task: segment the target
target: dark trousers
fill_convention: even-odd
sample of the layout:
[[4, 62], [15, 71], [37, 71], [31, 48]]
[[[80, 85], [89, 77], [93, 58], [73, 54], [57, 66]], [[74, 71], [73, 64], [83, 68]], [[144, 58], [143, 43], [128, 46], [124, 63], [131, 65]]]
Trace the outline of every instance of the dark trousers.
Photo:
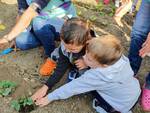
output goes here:
[[108, 103], [96, 92], [98, 91], [93, 91], [91, 92], [95, 99], [96, 97], [97, 101], [95, 106], [99, 106], [105, 110], [106, 112], [111, 113], [121, 113], [117, 111]]

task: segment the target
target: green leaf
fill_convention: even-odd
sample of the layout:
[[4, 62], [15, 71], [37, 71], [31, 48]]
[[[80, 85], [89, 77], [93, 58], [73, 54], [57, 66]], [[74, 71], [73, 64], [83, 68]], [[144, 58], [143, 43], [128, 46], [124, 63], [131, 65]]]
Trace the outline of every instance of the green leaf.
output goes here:
[[32, 99], [31, 98], [27, 98], [27, 105], [32, 105], [33, 103]]
[[94, 21], [98, 18], [95, 16], [91, 16], [90, 19], [92, 21]]
[[99, 2], [97, 6], [95, 8], [98, 10], [102, 10], [103, 8], [103, 3]]
[[108, 15], [112, 17], [112, 16], [115, 14], [111, 13]]
[[3, 89], [0, 89], [0, 95], [2, 95], [3, 91]]
[[2, 24], [0, 24], [0, 30], [5, 30], [6, 28], [6, 26]]
[[16, 83], [9, 81], [0, 81], [0, 88], [7, 88], [12, 87], [16, 87]]
[[19, 101], [20, 104], [23, 104], [24, 102], [24, 98], [20, 98]]
[[13, 100], [11, 103], [11, 107], [18, 111], [20, 110], [20, 105], [18, 101], [17, 100]]
[[24, 98], [23, 106], [30, 105], [34, 104], [33, 103], [32, 99], [30, 98]]
[[28, 105], [27, 104], [27, 98], [24, 98], [23, 105], [24, 106]]
[[16, 83], [9, 81], [0, 81], [0, 95], [6, 96], [10, 94], [12, 92], [12, 88], [13, 90], [16, 86]]
[[18, 111], [20, 110], [20, 106], [24, 105], [23, 106], [30, 105], [34, 104], [33, 103], [32, 99], [27, 97], [23, 97], [17, 100], [13, 100], [11, 103], [11, 107]]
[[103, 12], [98, 13], [101, 15], [99, 16], [105, 16], [105, 13]]
[[79, 10], [77, 13], [78, 16], [81, 16], [82, 14], [81, 10], [80, 12]]
[[11, 88], [6, 88], [2, 93], [3, 96], [8, 96], [11, 92], [12, 91]]

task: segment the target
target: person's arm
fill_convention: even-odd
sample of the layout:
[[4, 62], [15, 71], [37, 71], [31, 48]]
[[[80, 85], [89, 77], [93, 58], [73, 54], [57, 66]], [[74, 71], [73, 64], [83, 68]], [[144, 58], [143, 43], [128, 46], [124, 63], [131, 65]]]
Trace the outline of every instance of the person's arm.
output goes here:
[[61, 50], [61, 48], [59, 48], [59, 57], [57, 65], [55, 70], [54, 71], [54, 72], [51, 76], [43, 86], [44, 87], [42, 87], [31, 96], [33, 97], [31, 97], [33, 101], [39, 100], [39, 99], [43, 98], [46, 94], [48, 90], [49, 89], [50, 89], [62, 78], [64, 74], [70, 66], [71, 65], [68, 58], [65, 56], [63, 54]]
[[6, 39], [10, 41], [12, 40], [17, 36], [29, 26], [33, 18], [34, 18], [39, 15], [37, 14], [40, 13], [41, 10], [48, 4], [49, 0], [33, 0], [29, 7], [25, 10], [14, 27], [12, 29], [9, 34], [4, 37], [8, 38]]
[[24, 29], [28, 27], [32, 19], [36, 16], [37, 16], [38, 13], [31, 7], [33, 6], [30, 6], [23, 14], [17, 22], [16, 24], [9, 33], [2, 38], [0, 40], [0, 49], [4, 49], [10, 46], [10, 42], [14, 39], [15, 39], [15, 37], [19, 35]]
[[22, 15], [19, 20], [16, 24], [12, 29], [10, 32], [10, 33], [7, 34], [7, 38], [10, 42], [12, 40], [17, 36], [23, 31], [26, 29], [24, 28], [27, 28], [31, 22], [33, 18], [37, 16], [39, 14], [31, 7], [35, 7], [32, 5], [27, 8], [27, 9]]
[[141, 57], [145, 57], [146, 55], [150, 56], [150, 31], [149, 33], [146, 40], [143, 44], [142, 48], [140, 49], [139, 54]]
[[9, 33], [2, 38], [0, 40], [0, 49], [4, 49], [8, 47], [9, 47], [10, 43], [10, 41], [11, 41], [23, 31], [28, 27], [34, 17], [36, 17], [41, 10], [47, 5], [49, 1], [47, 0], [33, 0], [33, 1], [27, 9], [17, 18], [17, 22], [16, 24]]
[[105, 88], [103, 87], [105, 87], [107, 83], [105, 81], [101, 80], [100, 79], [96, 72], [94, 71], [89, 70], [87, 71], [83, 74], [83, 75], [76, 79], [70, 82], [55, 90], [51, 93], [50, 93], [46, 96], [38, 100], [37, 101], [35, 104], [40, 106], [42, 107], [46, 105], [55, 100], [64, 99], [66, 99], [74, 95], [75, 95], [91, 91], [96, 90], [101, 90]]
[[116, 9], [115, 13], [114, 18], [116, 22], [119, 26], [123, 27], [123, 23], [121, 22], [121, 18], [131, 9], [132, 5], [132, 1], [130, 0], [123, 0], [121, 1], [122, 5]]
[[60, 81], [60, 80], [63, 76], [67, 70], [71, 65], [70, 61], [69, 60], [66, 56], [63, 55], [61, 48], [59, 48], [59, 57], [57, 65], [55, 70], [54, 71], [54, 72], [49, 78], [45, 85], [46, 85], [50, 88], [52, 88], [56, 83]]

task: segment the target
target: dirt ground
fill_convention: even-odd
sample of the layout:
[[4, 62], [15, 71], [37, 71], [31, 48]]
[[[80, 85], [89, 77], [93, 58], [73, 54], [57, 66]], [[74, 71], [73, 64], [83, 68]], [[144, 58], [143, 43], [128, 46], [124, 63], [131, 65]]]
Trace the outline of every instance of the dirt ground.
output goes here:
[[[18, 113], [11, 108], [10, 109], [10, 104], [11, 100], [19, 97], [25, 95], [31, 96], [38, 88], [42, 86], [42, 84], [43, 78], [40, 77], [38, 73], [39, 68], [43, 61], [43, 59], [41, 56], [39, 48], [35, 48], [35, 49], [24, 51], [13, 52], [5, 56], [1, 57], [0, 58], [0, 80], [10, 80], [15, 82], [19, 85], [18, 86], [14, 94], [9, 97], [0, 97], [0, 113]], [[123, 28], [118, 27], [114, 21], [112, 17], [105, 15], [102, 16], [97, 12], [87, 7], [88, 8], [83, 7], [83, 5], [79, 3], [77, 6], [77, 9], [80, 14], [82, 18], [91, 19], [91, 15], [98, 17], [94, 20], [93, 24], [93, 28], [97, 33], [99, 35], [108, 34], [112, 34], [116, 36], [121, 40], [123, 45], [125, 49], [125, 54], [127, 55], [128, 53], [130, 38], [131, 27], [133, 22], [133, 18], [130, 17], [132, 16], [127, 15], [123, 18], [123, 22], [124, 26]], [[91, 106], [92, 104], [92, 100], [91, 96], [87, 94], [88, 95], [79, 95], [65, 100], [59, 101], [54, 102], [45, 107], [41, 108], [37, 108], [33, 111], [30, 113], [95, 113]], [[4, 31], [0, 31], [0, 37], [9, 32], [12, 27], [15, 23], [15, 18], [17, 14], [17, 8], [16, 1], [14, 0], [1, 0], [0, 5], [0, 22], [6, 26], [6, 28]], [[144, 60], [140, 70], [139, 75], [141, 85], [143, 84], [145, 75], [149, 71], [150, 63], [148, 59], [148, 58], [144, 59]], [[138, 103], [133, 110], [133, 113], [146, 113], [141, 110], [141, 109]], [[64, 79], [66, 78], [63, 78], [53, 89], [53, 90], [60, 86], [60, 85], [64, 84]], [[105, 12], [110, 11], [104, 9]], [[7, 3], [2, 3], [2, 2], [6, 2]]]

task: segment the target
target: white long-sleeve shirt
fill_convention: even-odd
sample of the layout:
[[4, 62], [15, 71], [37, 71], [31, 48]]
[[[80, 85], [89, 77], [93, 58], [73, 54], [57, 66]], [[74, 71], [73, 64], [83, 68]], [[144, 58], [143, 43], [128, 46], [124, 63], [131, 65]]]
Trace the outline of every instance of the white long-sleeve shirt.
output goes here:
[[62, 99], [65, 99], [71, 97], [71, 96], [87, 92], [95, 90], [110, 104], [113, 108], [122, 113], [127, 113], [137, 101], [139, 96], [141, 92], [139, 83], [137, 79], [133, 77], [133, 72], [130, 66], [128, 58], [127, 58], [124, 56], [122, 56], [116, 63], [108, 67], [104, 68], [99, 68], [91, 69], [87, 71], [80, 77], [72, 81], [57, 89], [51, 93], [48, 94], [48, 98], [50, 102], [51, 101]]

